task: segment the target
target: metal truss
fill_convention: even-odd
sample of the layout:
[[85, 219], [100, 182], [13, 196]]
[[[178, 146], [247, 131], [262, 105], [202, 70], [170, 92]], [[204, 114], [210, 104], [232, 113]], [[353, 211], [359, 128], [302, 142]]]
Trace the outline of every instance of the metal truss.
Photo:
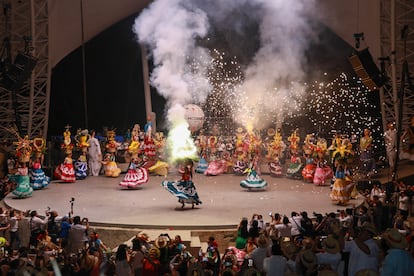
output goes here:
[[37, 62], [29, 78], [15, 95], [17, 115], [13, 107], [12, 92], [0, 86], [0, 129], [0, 137], [3, 139], [16, 139], [5, 129], [16, 123], [16, 116], [18, 116], [21, 126], [21, 135], [27, 135], [31, 138], [40, 136], [47, 137], [50, 90], [50, 78], [51, 72], [49, 59], [48, 6], [48, 0], [34, 0], [26, 1], [14, 0], [2, 1], [10, 7], [10, 14], [6, 17], [4, 13], [0, 17], [0, 35], [2, 40], [8, 35], [10, 39], [11, 55], [12, 61], [19, 52], [29, 53]]
[[[386, 85], [383, 86], [380, 92], [382, 106], [381, 107], [384, 130], [387, 122], [394, 121], [398, 126], [399, 117], [398, 115], [402, 105], [401, 127], [404, 131], [409, 126], [411, 117], [414, 117], [414, 93], [413, 88], [408, 85], [413, 80], [414, 72], [414, 0], [381, 0], [380, 37], [381, 55], [390, 58], [390, 62], [386, 69], [389, 79]], [[408, 75], [403, 83], [403, 62], [407, 60], [409, 77]], [[404, 95], [401, 106], [399, 94], [402, 90], [404, 91]], [[403, 31], [407, 27], [405, 35]]]

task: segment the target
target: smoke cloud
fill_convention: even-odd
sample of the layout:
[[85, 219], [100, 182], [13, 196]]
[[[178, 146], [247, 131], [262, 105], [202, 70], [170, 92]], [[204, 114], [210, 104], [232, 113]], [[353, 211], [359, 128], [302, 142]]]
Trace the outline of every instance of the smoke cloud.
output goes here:
[[[281, 122], [286, 113], [297, 110], [305, 91], [300, 84], [304, 76], [304, 54], [309, 42], [313, 38], [306, 14], [315, 5], [313, 0], [297, 0], [293, 1], [277, 0], [157, 0], [144, 10], [136, 20], [134, 27], [139, 42], [148, 45], [155, 67], [151, 75], [151, 84], [167, 99], [168, 111], [167, 117], [172, 125], [175, 120], [179, 121], [183, 118], [177, 118], [183, 112], [176, 112], [179, 107], [189, 103], [203, 103], [213, 88], [212, 81], [209, 77], [212, 67], [214, 45], [211, 41], [216, 41], [213, 35], [219, 33], [223, 34], [227, 44], [234, 49], [238, 49], [241, 56], [243, 77], [240, 81], [240, 85], [233, 98], [238, 98], [233, 102], [234, 118], [239, 123], [250, 124], [259, 129], [276, 120]], [[230, 93], [228, 90], [220, 93]]]

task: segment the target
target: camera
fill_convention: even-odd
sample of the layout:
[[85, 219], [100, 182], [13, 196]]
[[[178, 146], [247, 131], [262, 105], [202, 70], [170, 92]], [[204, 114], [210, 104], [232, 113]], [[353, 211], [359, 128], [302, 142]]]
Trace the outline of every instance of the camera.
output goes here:
[[272, 216], [272, 212], [269, 212], [268, 214], [271, 218]]

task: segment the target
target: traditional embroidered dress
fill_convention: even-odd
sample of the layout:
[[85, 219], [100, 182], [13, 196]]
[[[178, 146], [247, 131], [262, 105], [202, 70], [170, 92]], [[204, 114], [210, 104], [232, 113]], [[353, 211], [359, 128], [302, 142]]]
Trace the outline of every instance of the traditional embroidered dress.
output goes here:
[[30, 182], [28, 174], [28, 168], [26, 167], [21, 167], [17, 169], [17, 174], [10, 177], [11, 181], [16, 181], [17, 185], [16, 189], [12, 192], [13, 195], [19, 198], [21, 198], [28, 197], [32, 195], [33, 189], [30, 185]]
[[116, 162], [115, 161], [115, 155], [111, 154], [106, 154], [105, 161], [103, 162], [104, 166], [105, 176], [110, 177], [117, 177], [120, 175], [121, 171], [120, 167], [119, 169]]
[[314, 178], [316, 168], [316, 164], [314, 162], [313, 158], [309, 156], [307, 156], [305, 160], [306, 165], [305, 166], [302, 171], [303, 180], [306, 182], [308, 182], [312, 183]]
[[208, 165], [208, 167], [204, 173], [204, 175], [209, 176], [216, 176], [224, 173], [227, 172], [227, 166], [228, 164], [226, 160], [222, 159], [221, 160], [217, 160], [211, 161]]
[[88, 174], [88, 165], [86, 156], [82, 154], [75, 163], [75, 169], [76, 179], [78, 180], [82, 180], [86, 178]]
[[351, 192], [355, 184], [353, 183], [352, 178], [348, 175], [344, 169], [338, 168], [336, 172], [335, 173], [335, 180], [330, 196], [331, 199], [338, 202], [338, 204], [343, 204], [347, 203], [350, 199], [351, 195]]
[[295, 155], [292, 155], [290, 163], [287, 169], [286, 174], [287, 177], [296, 178], [301, 178], [301, 173], [303, 166], [302, 162], [301, 164], [301, 159]]
[[206, 159], [204, 158], [200, 158], [200, 159], [197, 166], [195, 170], [196, 173], [199, 173], [204, 174], [204, 173], [207, 169], [209, 165]]
[[148, 121], [144, 127], [145, 136], [144, 141], [144, 152], [147, 157], [152, 158], [156, 156], [156, 150], [153, 138], [152, 137], [152, 123], [149, 119]]
[[241, 181], [240, 184], [241, 187], [249, 189], [249, 190], [254, 189], [262, 189], [268, 186], [267, 182], [262, 178], [261, 178], [254, 168], [250, 168], [249, 170], [248, 168], [248, 173], [246, 179]]
[[316, 185], [323, 185], [327, 184], [331, 180], [333, 176], [333, 172], [331, 168], [327, 165], [325, 161], [318, 161], [313, 180], [313, 183]]
[[275, 177], [279, 177], [283, 176], [283, 172], [282, 167], [280, 163], [279, 159], [275, 159], [275, 160], [268, 163], [269, 171], [270, 176]]
[[63, 182], [71, 183], [69, 182], [75, 182], [76, 180], [75, 172], [72, 159], [70, 156], [67, 156], [62, 164], [61, 164], [55, 169], [54, 174], [55, 177]]
[[192, 208], [194, 208], [194, 204], [197, 205], [202, 204], [199, 197], [193, 182], [192, 179], [192, 165], [189, 165], [184, 168], [178, 169], [182, 174], [181, 180], [175, 181], [171, 181], [165, 180], [160, 184], [172, 194], [177, 197], [179, 202], [181, 203], [183, 208], [185, 203], [192, 204]]
[[241, 160], [237, 160], [234, 166], [233, 165], [233, 170], [236, 175], [241, 175], [245, 174], [246, 169], [247, 167], [247, 163], [245, 161]]
[[119, 184], [120, 187], [124, 188], [133, 189], [138, 187], [143, 184], [148, 182], [149, 177], [147, 169], [142, 167], [137, 167], [135, 163], [131, 162], [131, 163], [128, 170], [123, 179]]
[[32, 167], [29, 173], [30, 173], [30, 186], [35, 190], [44, 188], [48, 186], [50, 182], [50, 177], [46, 176], [44, 172], [41, 167], [41, 164], [39, 160], [37, 160], [33, 162]]

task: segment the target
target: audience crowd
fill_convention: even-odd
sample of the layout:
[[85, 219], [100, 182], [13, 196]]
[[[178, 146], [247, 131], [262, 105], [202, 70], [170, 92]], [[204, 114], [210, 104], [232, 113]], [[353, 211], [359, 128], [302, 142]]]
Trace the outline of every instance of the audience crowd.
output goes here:
[[[270, 213], [267, 222], [262, 214], [253, 214], [251, 218], [242, 218], [236, 230], [234, 243], [224, 245], [220, 245], [213, 235], [207, 240], [207, 246], [196, 253], [185, 245], [179, 234], [172, 238], [166, 232], [152, 240], [143, 232], [138, 233], [131, 241], [120, 244], [117, 248], [111, 249], [101, 240], [97, 232], [90, 228], [87, 218], [59, 216], [56, 211], [47, 210], [45, 216], [41, 216], [35, 211], [21, 212], [0, 208], [0, 253], [1, 275], [178, 275], [364, 275], [414, 275], [414, 246], [410, 222], [403, 208], [398, 208], [391, 221], [381, 220], [379, 207], [384, 199], [374, 192], [372, 196], [368, 196], [363, 205], [326, 214], [313, 213], [312, 219], [305, 211], [288, 214]], [[19, 225], [23, 219], [28, 222], [30, 231], [28, 239], [22, 239]], [[22, 244], [23, 240], [29, 240], [28, 245]]]

